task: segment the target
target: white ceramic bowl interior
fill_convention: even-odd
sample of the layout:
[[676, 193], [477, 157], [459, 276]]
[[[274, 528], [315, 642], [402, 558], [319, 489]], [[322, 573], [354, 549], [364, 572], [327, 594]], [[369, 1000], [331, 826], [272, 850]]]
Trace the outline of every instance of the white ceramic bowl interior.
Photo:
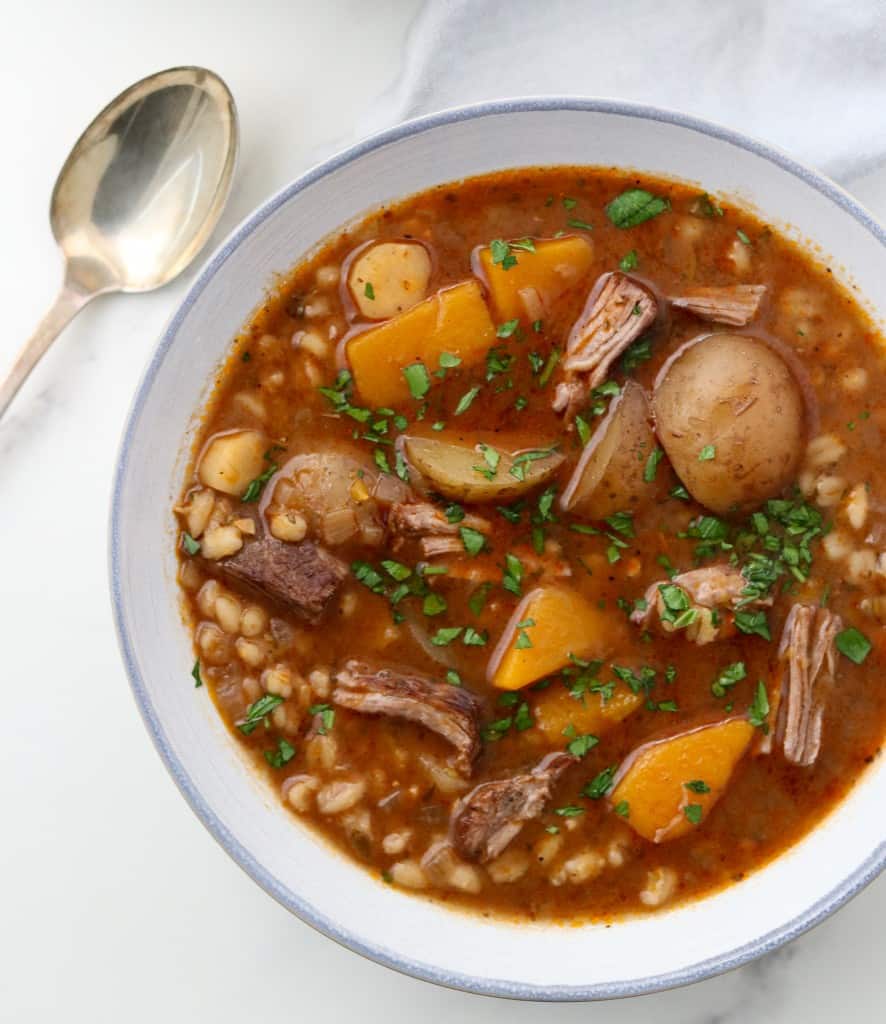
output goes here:
[[278, 272], [287, 270], [339, 225], [384, 202], [442, 183], [502, 168], [540, 164], [616, 165], [703, 183], [704, 189], [740, 197], [768, 220], [818, 245], [838, 274], [857, 283], [875, 313], [886, 310], [886, 254], [883, 230], [838, 188], [783, 156], [731, 132], [681, 116], [619, 103], [567, 99], [504, 102], [443, 113], [393, 129], [325, 163], [273, 198], [244, 223], [212, 257], [167, 329], [139, 387], [123, 442], [114, 490], [111, 529], [111, 579], [116, 618], [126, 665], [144, 720], [172, 776], [207, 828], [256, 881], [287, 907], [328, 935], [384, 964], [432, 981], [478, 992], [525, 998], [582, 999], [629, 995], [705, 978], [766, 952], [816, 923], [877, 875], [886, 860], [882, 806], [886, 805], [886, 763], [880, 761], [829, 818], [799, 845], [742, 883], [698, 903], [606, 928], [508, 924], [451, 911], [382, 884], [329, 848], [280, 807], [277, 797], [249, 769], [206, 695], [191, 684], [192, 649], [178, 609], [170, 504], [180, 490], [194, 418], [235, 335]]

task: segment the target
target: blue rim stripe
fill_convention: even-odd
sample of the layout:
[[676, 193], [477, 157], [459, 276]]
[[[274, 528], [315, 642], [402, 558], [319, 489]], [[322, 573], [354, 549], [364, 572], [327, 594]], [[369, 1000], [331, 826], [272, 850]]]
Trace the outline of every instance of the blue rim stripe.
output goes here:
[[140, 713], [161, 758], [185, 799], [217, 842], [272, 897], [315, 929], [363, 956], [398, 971], [440, 985], [485, 995], [549, 1001], [583, 1001], [634, 996], [697, 982], [735, 968], [772, 951], [814, 927], [874, 880], [886, 865], [886, 840], [847, 878], [792, 921], [736, 949], [676, 971], [640, 979], [576, 986], [545, 986], [452, 973], [366, 942], [331, 920], [271, 875], [234, 837], [203, 798], [172, 749], [137, 666], [133, 642], [125, 626], [121, 574], [121, 500], [132, 442], [153, 382], [186, 316], [217, 272], [239, 245], [291, 198], [325, 176], [382, 147], [440, 126], [500, 114], [570, 110], [610, 114], [671, 124], [720, 140], [763, 158], [795, 176], [846, 211], [886, 248], [886, 232], [868, 211], [838, 185], [776, 149], [734, 131], [694, 117], [653, 107], [610, 100], [573, 97], [541, 97], [494, 101], [454, 108], [406, 122], [365, 139], [313, 168], [265, 202], [230, 234], [204, 266], [161, 338], [138, 386], [121, 442], [113, 484], [109, 531], [109, 571], [114, 621], [124, 663]]

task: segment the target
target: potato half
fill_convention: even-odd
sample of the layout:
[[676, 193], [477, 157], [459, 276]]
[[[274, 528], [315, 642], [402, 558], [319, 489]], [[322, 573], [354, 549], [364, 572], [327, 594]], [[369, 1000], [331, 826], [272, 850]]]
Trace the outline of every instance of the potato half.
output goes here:
[[563, 456], [549, 447], [511, 451], [491, 445], [467, 445], [441, 439], [412, 437], [404, 439], [403, 445], [407, 461], [427, 482], [433, 490], [450, 499], [466, 502], [503, 502], [511, 500], [548, 480], [563, 462]]
[[560, 500], [561, 509], [582, 514], [590, 518], [601, 519], [620, 511], [632, 511], [646, 499], [654, 497], [657, 491], [654, 481], [645, 482], [644, 475], [647, 460], [656, 447], [654, 435], [650, 425], [650, 412], [645, 393], [639, 384], [630, 380], [618, 396], [612, 400], [608, 411], [585, 447]]
[[348, 273], [348, 286], [355, 305], [364, 317], [375, 320], [388, 319], [411, 308], [426, 297], [431, 271], [431, 259], [425, 247], [418, 242], [384, 242], [369, 246], [353, 260]]
[[765, 342], [749, 336], [720, 333], [687, 342], [664, 365], [655, 384], [653, 407], [657, 435], [678, 476], [695, 499], [717, 513], [747, 510], [780, 493], [794, 478], [804, 449], [806, 429], [804, 399], [798, 382], [781, 356]]

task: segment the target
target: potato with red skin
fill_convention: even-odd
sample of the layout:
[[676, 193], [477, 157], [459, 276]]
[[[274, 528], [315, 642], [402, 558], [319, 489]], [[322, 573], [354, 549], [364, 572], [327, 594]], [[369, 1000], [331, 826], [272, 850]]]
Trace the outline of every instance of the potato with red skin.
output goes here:
[[806, 412], [801, 388], [786, 361], [767, 343], [751, 336], [717, 333], [687, 342], [663, 365], [655, 384], [652, 402], [657, 435], [676, 472], [693, 498], [719, 514], [747, 511], [780, 494], [795, 479], [806, 441]]
[[634, 381], [628, 381], [619, 395], [613, 398], [607, 413], [590, 438], [560, 498], [561, 509], [598, 521], [617, 512], [633, 511], [645, 502], [654, 500], [660, 493], [656, 474], [650, 482], [645, 479], [645, 469], [649, 457], [656, 447], [655, 437], [649, 422], [649, 405], [642, 387]]

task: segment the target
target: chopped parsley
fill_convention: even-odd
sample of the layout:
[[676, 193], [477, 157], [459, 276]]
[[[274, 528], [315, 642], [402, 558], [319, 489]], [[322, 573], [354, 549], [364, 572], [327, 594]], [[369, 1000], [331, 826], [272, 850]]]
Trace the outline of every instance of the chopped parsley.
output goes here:
[[640, 364], [651, 359], [651, 342], [649, 338], [644, 336], [640, 338], [630, 346], [625, 352], [621, 360], [622, 369], [626, 372], [630, 372], [637, 368]]
[[316, 730], [319, 735], [326, 735], [333, 727], [335, 719], [335, 710], [329, 704], [321, 703], [312, 705], [308, 709], [309, 714], [319, 716], [319, 722], [317, 725]]
[[430, 617], [440, 614], [447, 610], [448, 605], [445, 598], [440, 594], [434, 591], [430, 591], [423, 599], [422, 610], [424, 615]]
[[491, 241], [489, 246], [493, 264], [501, 267], [501, 269], [506, 271], [517, 264], [517, 258], [512, 251], [513, 246], [507, 242], [501, 239], [495, 239]]
[[626, 190], [610, 202], [605, 208], [606, 214], [612, 224], [619, 228], [625, 229], [634, 227], [664, 212], [670, 208], [670, 203], [667, 199], [656, 196], [645, 190], [636, 188]]
[[590, 799], [596, 800], [606, 796], [612, 787], [617, 765], [611, 765], [600, 772], [589, 782], [585, 786], [582, 790], [582, 795]]
[[462, 395], [454, 411], [454, 415], [461, 415], [469, 409], [480, 391], [480, 386], [475, 385], [469, 389], [466, 393]]
[[566, 749], [572, 755], [578, 757], [583, 757], [599, 743], [599, 739], [596, 735], [587, 734], [583, 735], [577, 735], [567, 744]]
[[686, 818], [692, 825], [698, 825], [701, 821], [703, 813], [702, 805], [690, 803], [683, 807], [683, 811]]
[[637, 268], [639, 260], [636, 250], [632, 249], [619, 261], [619, 268], [624, 272], [628, 272]]
[[856, 628], [850, 627], [837, 634], [835, 642], [838, 650], [857, 665], [863, 663], [872, 648], [870, 640]]
[[718, 674], [711, 686], [711, 691], [714, 696], [718, 698], [722, 698], [726, 696], [727, 690], [734, 686], [740, 681], [746, 677], [746, 670], [743, 662], [736, 662], [728, 665]]
[[485, 536], [477, 530], [471, 527], [461, 526], [459, 532], [465, 551], [470, 555], [475, 556], [481, 552], [485, 546], [486, 540]]
[[748, 711], [748, 719], [751, 725], [762, 730], [767, 735], [769, 731], [769, 726], [767, 720], [770, 709], [766, 687], [762, 680], [758, 680], [753, 701]]
[[418, 361], [407, 366], [402, 369], [402, 373], [407, 383], [410, 393], [414, 399], [421, 400], [429, 391], [431, 384], [430, 376], [423, 362]]
[[567, 818], [579, 816], [584, 813], [584, 808], [577, 805], [567, 805], [555, 809], [553, 812], [559, 816]]
[[519, 328], [519, 318], [514, 318], [499, 325], [496, 330], [497, 337], [504, 339], [511, 337]]
[[698, 461], [701, 462], [714, 460], [716, 455], [716, 447], [712, 443], [707, 445], [703, 446], [698, 455]]
[[619, 816], [626, 819], [629, 818], [630, 813], [630, 809], [628, 801], [622, 799], [614, 808], [615, 813]]
[[436, 646], [446, 646], [452, 643], [462, 633], [462, 627], [441, 627], [431, 638], [431, 643]]
[[364, 296], [371, 300], [375, 300], [375, 294], [373, 286], [371, 282], [366, 282], [364, 289]]
[[237, 727], [243, 735], [250, 735], [262, 721], [267, 729], [271, 726], [268, 717], [271, 712], [283, 702], [283, 698], [277, 695], [265, 694], [248, 707], [245, 717], [237, 723]]
[[709, 793], [711, 790], [707, 783], [702, 780], [691, 780], [684, 783], [684, 787], [692, 792], [700, 794]]
[[200, 542], [196, 540], [187, 532], [183, 530], [182, 537], [182, 544], [186, 552], [190, 555], [195, 555], [200, 552], [201, 547]]
[[249, 503], [257, 501], [265, 485], [277, 471], [279, 467], [272, 459], [272, 452], [281, 447], [276, 445], [264, 452], [263, 457], [269, 464], [267, 469], [249, 483], [241, 498], [242, 502]]
[[657, 447], [652, 450], [647, 458], [644, 469], [643, 476], [644, 482], [651, 483], [655, 480], [659, 463], [660, 463], [664, 455], [663, 450]]
[[275, 749], [263, 751], [263, 754], [265, 759], [270, 766], [276, 769], [282, 768], [286, 764], [295, 756], [296, 750], [287, 740], [280, 738]]
[[195, 661], [190, 674], [195, 681], [195, 688], [200, 688], [203, 684], [201, 673], [199, 657]]
[[768, 641], [772, 640], [767, 617], [765, 612], [761, 610], [751, 611], [741, 609], [735, 612], [735, 625], [742, 632], [749, 635], [758, 635]]

